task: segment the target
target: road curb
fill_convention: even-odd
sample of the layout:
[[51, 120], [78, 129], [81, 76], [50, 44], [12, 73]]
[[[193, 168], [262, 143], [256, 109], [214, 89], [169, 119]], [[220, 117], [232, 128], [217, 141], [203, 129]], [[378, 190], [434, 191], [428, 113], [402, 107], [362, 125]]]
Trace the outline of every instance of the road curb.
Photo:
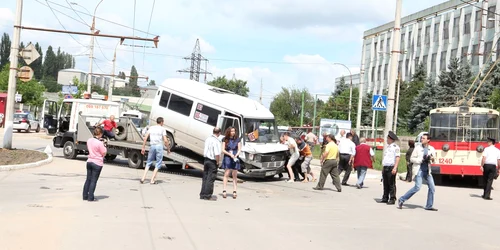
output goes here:
[[45, 154], [49, 157], [46, 159], [41, 161], [30, 163], [14, 165], [8, 165], [0, 166], [0, 171], [9, 171], [23, 169], [32, 168], [42, 166], [52, 162], [53, 158], [54, 157], [50, 154]]

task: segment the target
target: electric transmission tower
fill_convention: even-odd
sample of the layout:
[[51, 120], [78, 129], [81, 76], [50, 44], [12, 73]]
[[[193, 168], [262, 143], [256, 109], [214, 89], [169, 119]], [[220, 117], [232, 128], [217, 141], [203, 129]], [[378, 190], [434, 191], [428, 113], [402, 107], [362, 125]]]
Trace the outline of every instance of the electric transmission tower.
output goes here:
[[[204, 74], [205, 76], [204, 80], [206, 84], [207, 77], [206, 79], [207, 74], [213, 74], [211, 73], [206, 71], [207, 67], [208, 59], [204, 58], [201, 54], [199, 39], [197, 39], [196, 42], [195, 46], [191, 55], [187, 57], [182, 58], [189, 61], [190, 59], [191, 65], [189, 68], [181, 70], [176, 71], [182, 73], [189, 73], [190, 75], [190, 79], [192, 80], [199, 81], [200, 74]], [[205, 68], [203, 71], [201, 68], [201, 62], [204, 61], [205, 63]]]

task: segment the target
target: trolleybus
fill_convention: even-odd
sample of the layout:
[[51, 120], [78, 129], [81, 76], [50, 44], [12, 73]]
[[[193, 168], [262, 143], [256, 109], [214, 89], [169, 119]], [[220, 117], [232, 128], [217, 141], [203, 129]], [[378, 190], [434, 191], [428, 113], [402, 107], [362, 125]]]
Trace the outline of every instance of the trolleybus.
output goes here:
[[471, 176], [478, 179], [479, 183], [482, 183], [482, 172], [480, 168], [482, 153], [487, 144], [487, 136], [498, 140], [499, 136], [499, 112], [493, 109], [476, 107], [443, 107], [430, 110], [430, 131], [431, 140], [430, 144], [436, 149], [437, 158], [432, 165], [432, 172], [436, 179], [436, 182], [440, 182], [442, 176], [458, 177]]

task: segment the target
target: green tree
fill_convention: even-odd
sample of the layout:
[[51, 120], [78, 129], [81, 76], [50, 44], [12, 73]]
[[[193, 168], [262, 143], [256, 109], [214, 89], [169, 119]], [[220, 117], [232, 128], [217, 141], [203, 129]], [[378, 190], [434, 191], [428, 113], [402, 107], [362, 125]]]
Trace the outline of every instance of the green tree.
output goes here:
[[279, 125], [300, 126], [300, 122], [302, 105], [302, 94], [304, 94], [304, 124], [312, 123], [313, 113], [314, 99], [311, 95], [307, 89], [284, 88], [276, 95], [270, 105], [270, 110], [274, 115], [276, 120]]
[[131, 67], [131, 71], [129, 79], [129, 86], [133, 88], [133, 89], [137, 88], [138, 84], [138, 73], [134, 65]]
[[237, 79], [233, 80], [234, 79], [228, 80], [225, 76], [219, 77], [221, 76], [217, 77], [213, 80], [208, 82], [208, 85], [224, 89], [245, 97], [248, 97], [249, 88], [247, 86], [247, 81], [245, 81]]
[[148, 86], [156, 86], [156, 84], [155, 80], [150, 80], [150, 83], [149, 81]]
[[419, 92], [417, 96], [413, 100], [411, 109], [408, 115], [409, 118], [408, 123], [408, 130], [413, 133], [419, 130], [424, 130], [426, 125], [425, 122], [426, 119], [429, 115], [430, 110], [436, 107], [436, 101], [438, 97], [437, 90], [435, 87], [433, 79], [429, 79], [423, 88]]
[[402, 82], [400, 88], [400, 93], [398, 109], [398, 128], [408, 129], [408, 119], [409, 119], [408, 115], [411, 109], [413, 101], [418, 94], [420, 90], [424, 87], [427, 77], [425, 68], [424, 64], [419, 64], [416, 69], [414, 73], [410, 82]]
[[0, 41], [0, 69], [3, 69], [5, 65], [9, 63], [10, 54], [11, 50], [11, 42], [8, 34], [7, 33], [3, 33], [3, 35]]
[[[45, 91], [45, 87], [41, 84], [36, 81], [37, 80], [32, 80], [27, 82], [23, 82], [18, 80], [16, 84], [16, 91], [22, 95], [22, 103], [35, 106], [42, 105], [44, 100], [43, 95]], [[3, 69], [0, 73], [0, 91], [6, 91], [8, 87], [9, 72], [10, 64], [6, 64]]]
[[56, 55], [53, 50], [52, 46], [48, 46], [43, 63], [43, 78], [51, 76], [55, 79], [57, 79], [58, 68], [57, 67], [57, 59]]
[[[20, 68], [24, 66], [26, 66], [26, 64], [24, 60], [20, 55], [18, 58], [18, 68]], [[21, 52], [25, 47], [24, 43], [22, 41], [19, 46], [19, 52]]]
[[45, 87], [47, 92], [54, 93], [60, 92], [61, 90], [61, 85], [57, 83], [56, 79], [51, 76], [49, 76], [44, 78], [40, 81]]
[[338, 85], [336, 85], [335, 90], [332, 94], [332, 98], [335, 99], [335, 97], [340, 96], [346, 90], [350, 89], [350, 86], [346, 84], [345, 79], [346, 78], [342, 77], [341, 78]]
[[124, 72], [119, 71], [118, 75], [115, 77], [122, 79], [126, 79], [126, 76]]
[[38, 80], [41, 80], [43, 77], [43, 66], [42, 64], [43, 54], [41, 46], [37, 42], [35, 45], [36, 50], [37, 50], [40, 55], [40, 57], [31, 63], [30, 66], [33, 70], [34, 72], [34, 78]]
[[469, 63], [465, 61], [460, 63], [459, 59], [453, 59], [448, 67], [448, 71], [442, 71], [439, 77], [437, 89], [437, 99], [441, 103], [443, 103], [438, 106], [449, 106], [456, 103], [457, 100], [463, 97], [472, 82], [473, 75]]
[[17, 90], [21, 95], [22, 93], [22, 102], [25, 104], [32, 106], [38, 106], [42, 105], [44, 100], [43, 93], [45, 92], [45, 88], [44, 85], [35, 80], [30, 80], [32, 81], [24, 82], [18, 81], [17, 84]]
[[480, 81], [477, 79], [475, 86], [471, 90], [468, 97], [472, 98], [474, 94], [473, 106], [478, 106], [489, 107], [489, 104], [493, 104], [495, 107], [495, 97], [492, 97], [497, 94], [500, 86], [500, 65], [498, 64], [494, 66], [491, 62], [483, 72], [481, 80], [484, 81], [481, 87], [479, 87]]

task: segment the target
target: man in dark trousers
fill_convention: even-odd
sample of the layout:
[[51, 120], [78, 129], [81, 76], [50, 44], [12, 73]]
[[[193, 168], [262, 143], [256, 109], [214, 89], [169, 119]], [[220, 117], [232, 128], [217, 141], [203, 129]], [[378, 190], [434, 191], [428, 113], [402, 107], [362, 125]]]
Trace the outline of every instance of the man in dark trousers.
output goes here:
[[486, 200], [493, 200], [490, 196], [492, 188], [492, 184], [495, 178], [498, 173], [498, 167], [500, 164], [500, 152], [494, 145], [496, 139], [488, 137], [488, 147], [484, 148], [481, 164], [481, 170], [483, 173], [483, 177], [485, 181], [486, 181], [482, 198]]
[[359, 146], [360, 144], [360, 139], [358, 135], [357, 135], [355, 130], [351, 130], [352, 138], [352, 140], [356, 146]]
[[339, 170], [339, 174], [340, 174], [344, 171], [345, 171], [344, 176], [341, 184], [346, 186], [352, 171], [352, 166], [356, 152], [356, 146], [352, 140], [352, 134], [347, 132], [346, 137], [341, 138], [338, 147], [338, 148], [340, 156], [338, 166]]
[[396, 202], [396, 180], [397, 168], [399, 163], [400, 157], [400, 150], [399, 146], [394, 143], [399, 139], [394, 132], [389, 131], [387, 138], [387, 142], [386, 147], [382, 161], [383, 171], [383, 195], [382, 199], [379, 203], [386, 203], [389, 205], [394, 205]]
[[221, 142], [218, 138], [222, 130], [216, 126], [213, 130], [213, 134], [205, 140], [204, 149], [204, 170], [202, 182], [202, 188], [200, 194], [200, 199], [214, 201], [218, 200], [213, 195], [214, 186], [214, 182], [216, 178], [219, 164], [221, 161], [221, 153], [222, 149]]

